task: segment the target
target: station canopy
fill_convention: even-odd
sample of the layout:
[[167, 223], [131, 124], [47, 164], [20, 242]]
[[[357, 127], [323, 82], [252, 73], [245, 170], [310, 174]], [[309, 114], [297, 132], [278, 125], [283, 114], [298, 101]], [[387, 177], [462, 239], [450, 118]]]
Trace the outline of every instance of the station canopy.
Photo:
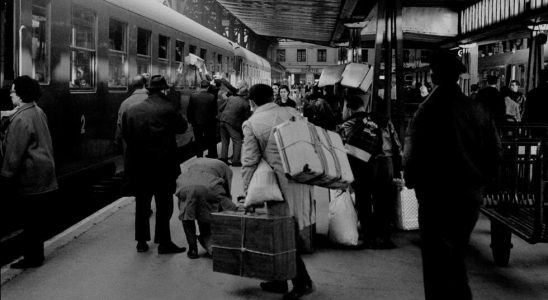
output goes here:
[[[285, 38], [318, 44], [329, 45], [343, 41], [348, 40], [348, 29], [346, 25], [366, 20], [376, 5], [378, 0], [216, 0], [223, 6], [257, 34], [270, 37]], [[455, 9], [461, 8], [474, 2], [474, 0], [401, 0], [402, 6], [443, 7]]]

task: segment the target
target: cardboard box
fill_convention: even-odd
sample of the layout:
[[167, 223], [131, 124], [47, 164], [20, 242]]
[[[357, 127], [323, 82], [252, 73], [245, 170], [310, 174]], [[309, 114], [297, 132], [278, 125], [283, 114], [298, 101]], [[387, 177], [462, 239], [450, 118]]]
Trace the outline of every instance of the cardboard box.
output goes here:
[[316, 126], [303, 120], [290, 120], [275, 127], [274, 134], [282, 161], [284, 172], [294, 180], [298, 182], [334, 189], [339, 188], [345, 188], [353, 182], [354, 178], [351, 170], [346, 151], [341, 138], [337, 133]]
[[227, 211], [212, 214], [212, 245], [213, 271], [230, 274], [267, 280], [288, 280], [294, 278], [296, 274], [296, 256], [295, 225], [292, 217], [276, 217], [257, 212], [247, 215], [242, 212]]

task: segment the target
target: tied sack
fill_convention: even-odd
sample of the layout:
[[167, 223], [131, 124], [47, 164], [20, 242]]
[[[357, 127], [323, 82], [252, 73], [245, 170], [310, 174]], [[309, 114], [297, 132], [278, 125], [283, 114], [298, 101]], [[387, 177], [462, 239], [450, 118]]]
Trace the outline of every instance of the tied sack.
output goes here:
[[270, 201], [284, 201], [277, 179], [276, 174], [268, 163], [262, 158], [251, 178], [248, 188], [247, 194], [244, 203], [244, 207], [259, 206], [264, 205], [265, 202]]
[[357, 216], [350, 193], [346, 190], [337, 190], [334, 199], [330, 202], [329, 209], [329, 216], [328, 237], [331, 242], [342, 245], [355, 246], [358, 244], [358, 221]]

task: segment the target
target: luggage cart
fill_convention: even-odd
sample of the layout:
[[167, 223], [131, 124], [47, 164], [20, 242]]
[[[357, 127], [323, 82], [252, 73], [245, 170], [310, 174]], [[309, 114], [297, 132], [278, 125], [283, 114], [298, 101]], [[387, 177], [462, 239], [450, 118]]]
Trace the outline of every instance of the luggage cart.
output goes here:
[[548, 242], [547, 216], [548, 206], [548, 181], [547, 160], [548, 126], [537, 126], [516, 125], [512, 126], [499, 126], [503, 149], [503, 158], [500, 181], [496, 190], [486, 192], [484, 196], [484, 205], [480, 211], [489, 218], [491, 223], [491, 246], [494, 260], [497, 265], [504, 266], [508, 265], [511, 247], [511, 235], [514, 234], [531, 244]]

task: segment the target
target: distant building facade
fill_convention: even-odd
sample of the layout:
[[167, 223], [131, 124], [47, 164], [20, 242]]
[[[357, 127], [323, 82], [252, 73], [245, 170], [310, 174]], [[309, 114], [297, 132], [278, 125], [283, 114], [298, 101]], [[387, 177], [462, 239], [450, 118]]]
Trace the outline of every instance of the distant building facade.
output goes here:
[[288, 84], [313, 82], [320, 77], [322, 70], [327, 66], [337, 65], [338, 59], [338, 49], [319, 45], [295, 41], [289, 40], [280, 40], [278, 44], [269, 48], [268, 56], [271, 60], [279, 63], [284, 66], [291, 75], [288, 80]]

